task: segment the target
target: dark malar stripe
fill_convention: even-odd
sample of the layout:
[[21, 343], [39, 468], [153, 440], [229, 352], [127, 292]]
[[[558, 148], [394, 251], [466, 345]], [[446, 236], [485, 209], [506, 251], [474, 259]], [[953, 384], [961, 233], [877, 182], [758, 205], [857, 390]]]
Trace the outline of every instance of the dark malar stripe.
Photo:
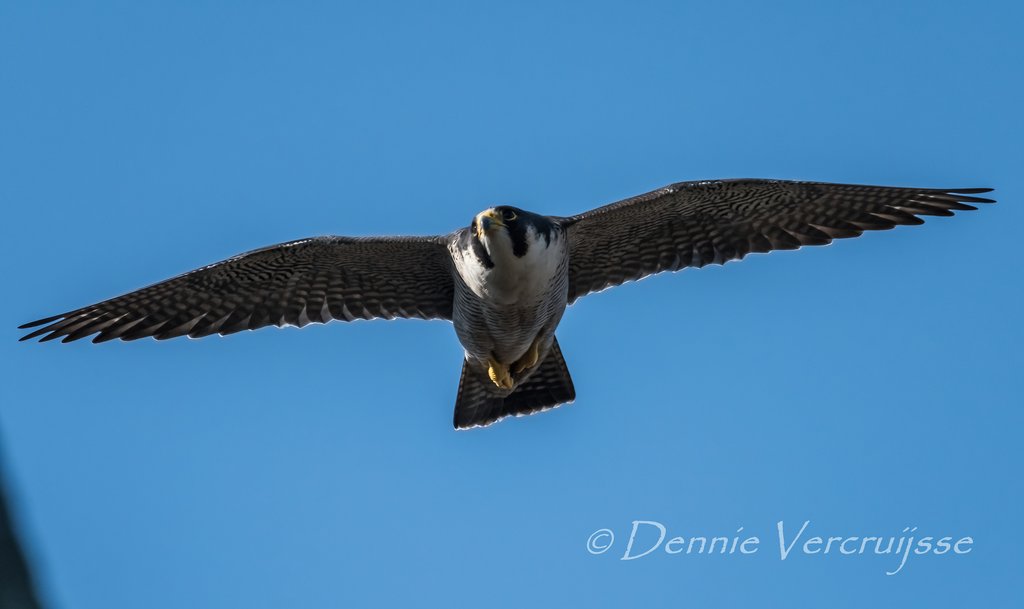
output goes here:
[[485, 269], [491, 269], [495, 266], [493, 261], [489, 255], [486, 249], [474, 231], [470, 231], [468, 234], [472, 252], [483, 266]]

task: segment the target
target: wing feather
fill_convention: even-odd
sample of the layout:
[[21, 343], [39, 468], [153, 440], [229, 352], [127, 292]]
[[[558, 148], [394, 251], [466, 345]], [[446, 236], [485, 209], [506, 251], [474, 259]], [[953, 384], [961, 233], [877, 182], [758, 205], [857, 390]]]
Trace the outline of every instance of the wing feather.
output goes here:
[[835, 239], [855, 237], [868, 230], [886, 230], [895, 226], [922, 224], [921, 216], [952, 216], [954, 211], [977, 210], [971, 203], [991, 203], [995, 201], [976, 195], [992, 191], [988, 188], [926, 189], [749, 179], [679, 183], [561, 220], [570, 240], [569, 303], [588, 294], [663, 271], [672, 271], [741, 259], [748, 254], [827, 244]]
[[222, 335], [269, 326], [300, 326], [337, 320], [407, 317], [429, 319], [451, 319], [454, 287], [451, 272], [451, 262], [444, 237], [394, 237], [372, 238], [319, 237], [289, 242], [249, 252], [112, 299], [22, 325], [21, 329], [34, 329], [21, 339], [73, 341], [95, 334], [93, 343], [116, 339], [133, 340], [145, 337], [167, 339], [186, 335], [195, 338], [217, 333]]

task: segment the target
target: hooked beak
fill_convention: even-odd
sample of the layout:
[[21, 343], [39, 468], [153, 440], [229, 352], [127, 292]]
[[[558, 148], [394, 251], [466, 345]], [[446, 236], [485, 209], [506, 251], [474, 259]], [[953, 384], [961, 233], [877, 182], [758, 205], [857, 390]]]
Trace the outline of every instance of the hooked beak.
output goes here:
[[498, 228], [505, 228], [506, 226], [499, 213], [496, 210], [490, 209], [480, 213], [477, 217], [477, 234], [478, 238], [483, 239], [484, 235]]

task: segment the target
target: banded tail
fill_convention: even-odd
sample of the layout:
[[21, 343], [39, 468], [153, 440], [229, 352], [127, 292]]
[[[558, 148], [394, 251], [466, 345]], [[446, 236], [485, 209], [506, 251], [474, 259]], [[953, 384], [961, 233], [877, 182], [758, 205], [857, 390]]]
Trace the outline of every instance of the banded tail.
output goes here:
[[510, 395], [503, 398], [485, 373], [470, 367], [468, 362], [464, 362], [454, 412], [454, 428], [459, 429], [487, 426], [507, 416], [523, 416], [550, 409], [575, 400], [575, 390], [567, 367], [557, 341], [553, 339], [552, 345], [545, 359], [530, 377]]

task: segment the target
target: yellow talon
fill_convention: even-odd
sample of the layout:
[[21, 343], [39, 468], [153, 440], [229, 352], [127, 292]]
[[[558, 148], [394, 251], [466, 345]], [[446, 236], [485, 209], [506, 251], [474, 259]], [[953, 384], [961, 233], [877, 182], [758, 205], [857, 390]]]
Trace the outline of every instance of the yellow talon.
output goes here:
[[508, 366], [502, 364], [492, 359], [489, 363], [488, 375], [491, 381], [498, 387], [502, 389], [513, 389], [513, 381], [510, 374]]
[[527, 351], [514, 365], [514, 373], [519, 374], [530, 369], [537, 365], [539, 358], [540, 337], [538, 337], [533, 342]]

